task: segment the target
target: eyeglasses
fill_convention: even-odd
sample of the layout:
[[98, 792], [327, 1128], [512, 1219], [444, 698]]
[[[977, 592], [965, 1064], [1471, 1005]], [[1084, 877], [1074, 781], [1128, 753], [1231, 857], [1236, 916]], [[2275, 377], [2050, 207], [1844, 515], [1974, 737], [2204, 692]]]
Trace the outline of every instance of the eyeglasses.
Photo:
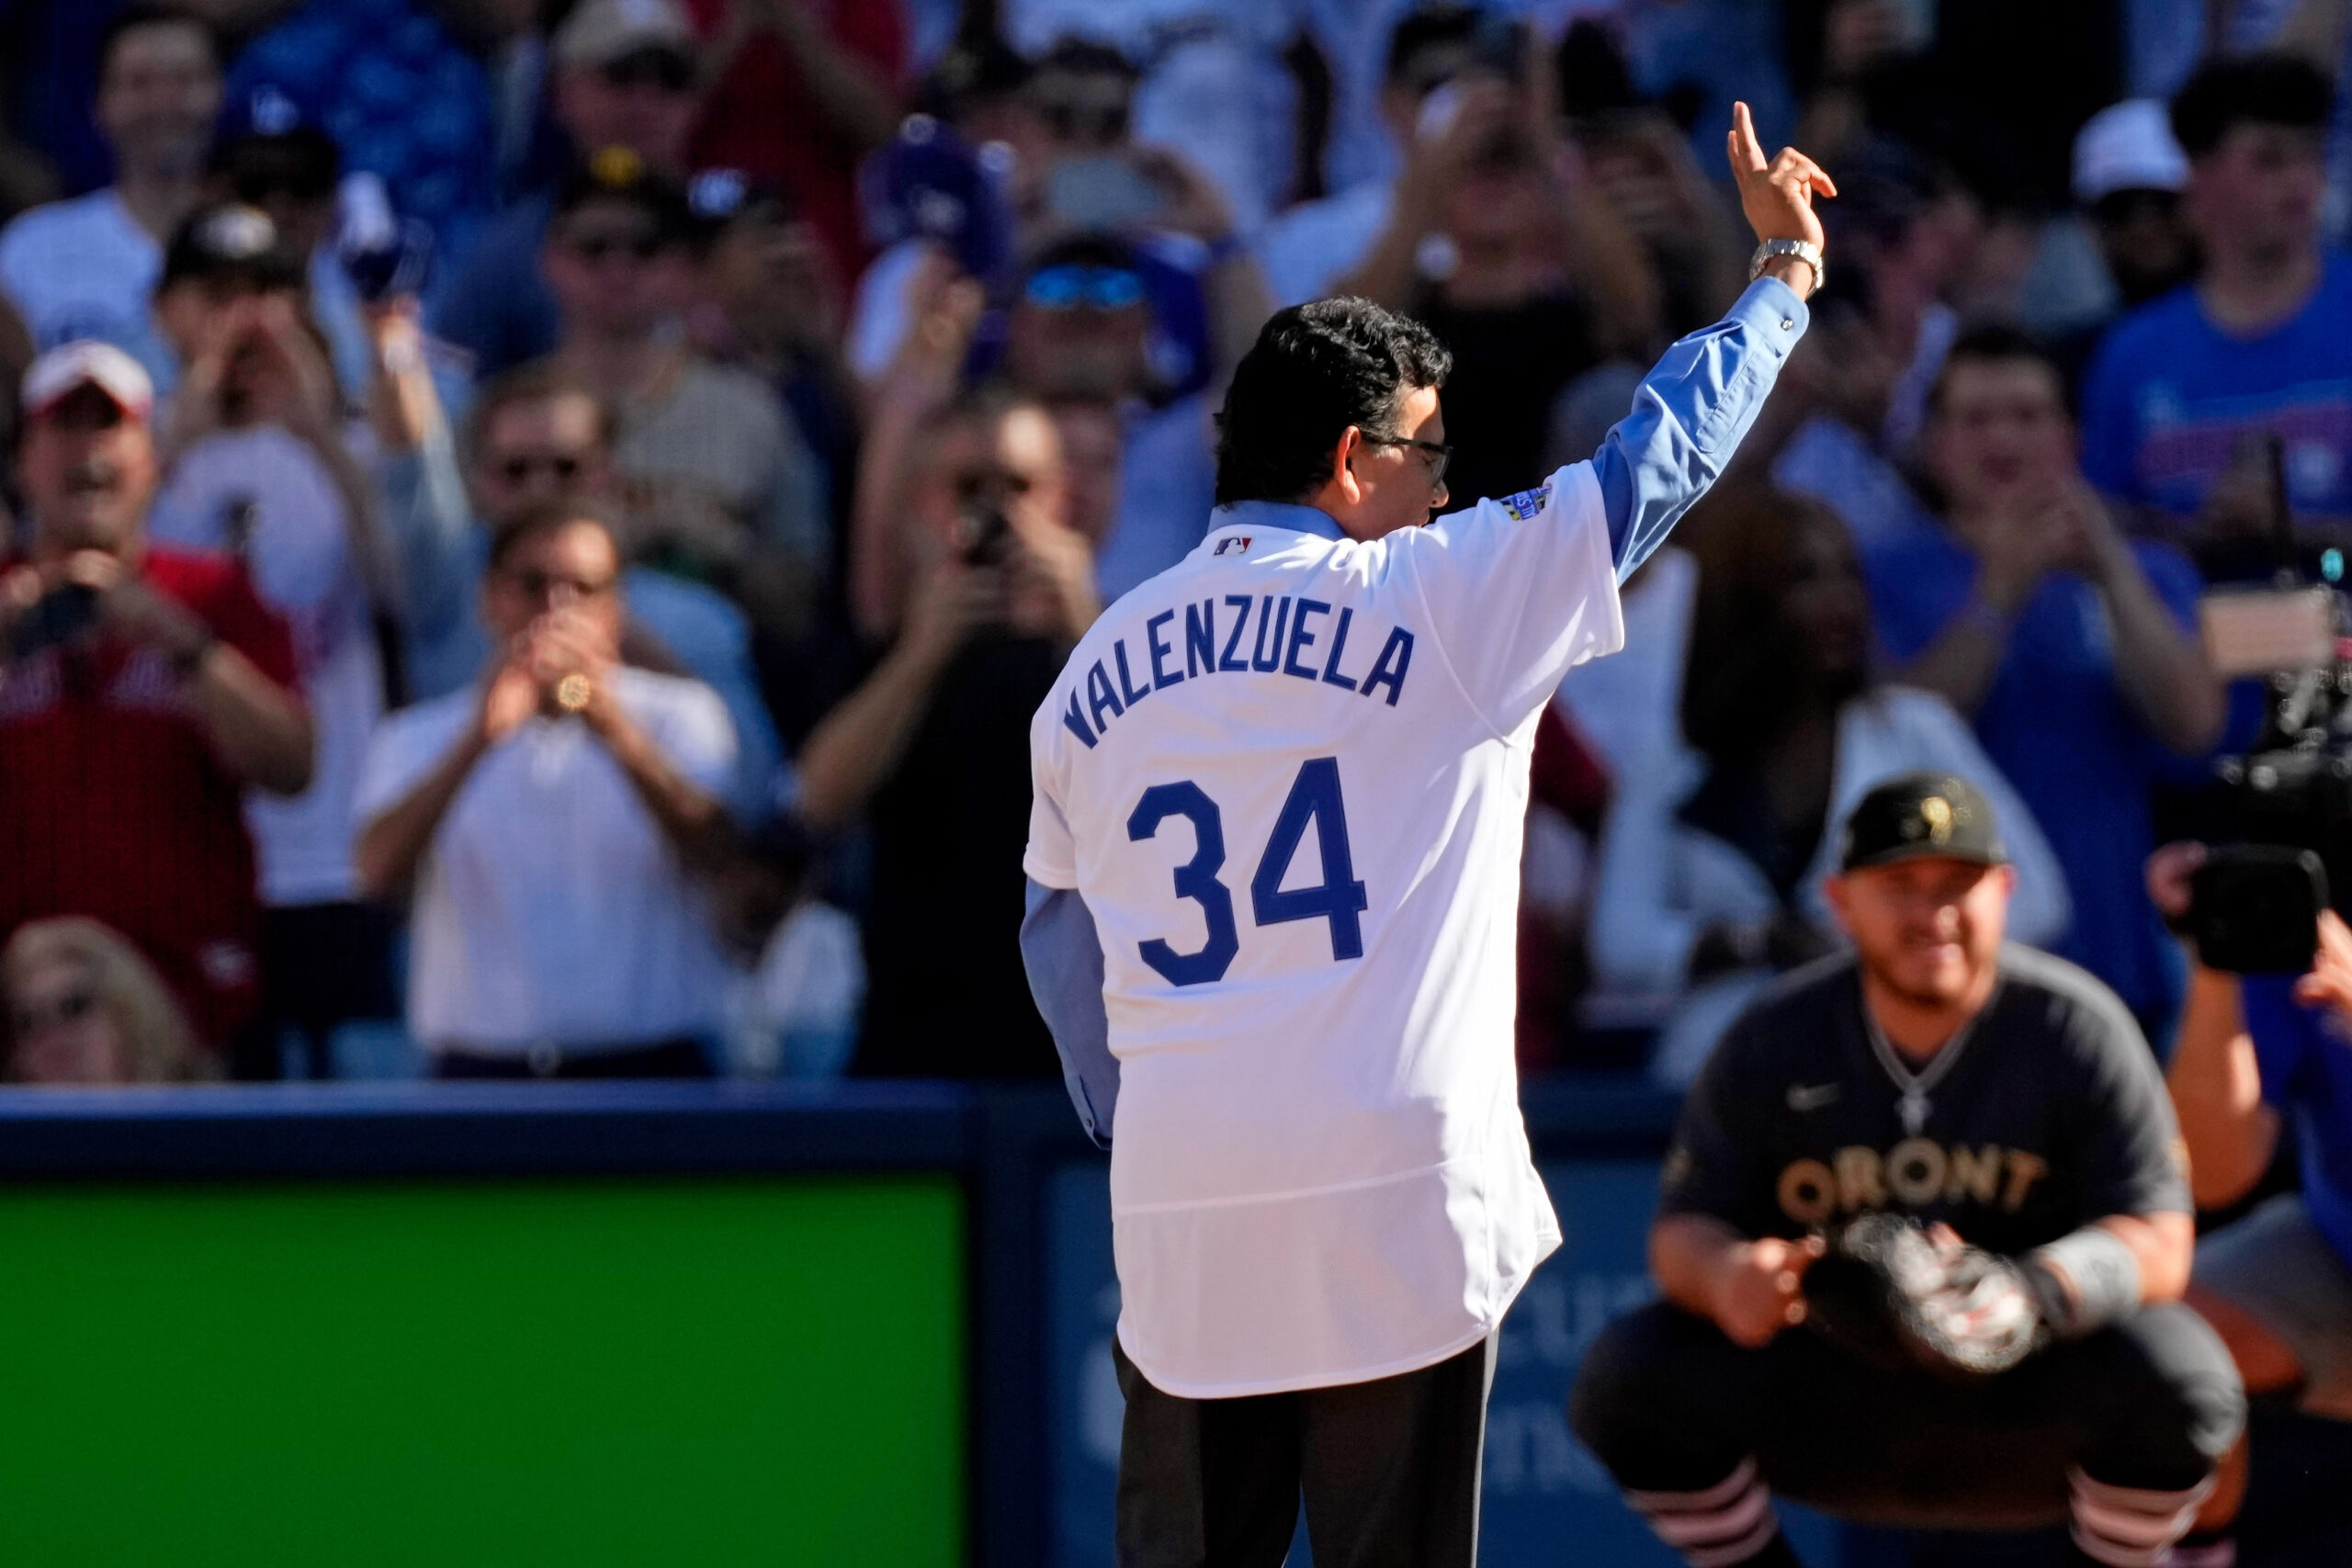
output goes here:
[[567, 601], [592, 600], [612, 592], [617, 583], [616, 579], [592, 580], [527, 569], [503, 570], [501, 575], [520, 593], [530, 600], [547, 600], [560, 592]]
[[605, 65], [598, 73], [606, 85], [618, 90], [650, 86], [673, 94], [683, 94], [693, 85], [694, 69], [691, 62], [680, 55], [663, 49], [639, 49]]
[[648, 231], [624, 234], [586, 233], [571, 236], [565, 242], [566, 249], [584, 262], [596, 265], [614, 254], [625, 254], [640, 263], [648, 263], [659, 256], [666, 247], [662, 235]]
[[571, 454], [518, 454], [500, 459], [493, 469], [507, 484], [520, 486], [543, 472], [560, 483], [568, 483], [577, 479], [586, 467], [587, 459]]
[[79, 1021], [96, 1010], [99, 999], [94, 989], [78, 988], [67, 992], [44, 1006], [39, 1005], [13, 1010], [11, 1015], [13, 1037], [19, 1041], [27, 1040], [57, 1027]]
[[1086, 307], [1106, 311], [1128, 308], [1142, 302], [1146, 291], [1140, 276], [1125, 269], [1069, 264], [1045, 268], [1029, 277], [1023, 296], [1030, 303], [1047, 310], [1062, 310]]
[[1411, 448], [1422, 454], [1428, 459], [1430, 482], [1434, 486], [1442, 480], [1454, 449], [1452, 444], [1443, 444], [1397, 436], [1388, 436], [1363, 434], [1359, 438], [1366, 445]]

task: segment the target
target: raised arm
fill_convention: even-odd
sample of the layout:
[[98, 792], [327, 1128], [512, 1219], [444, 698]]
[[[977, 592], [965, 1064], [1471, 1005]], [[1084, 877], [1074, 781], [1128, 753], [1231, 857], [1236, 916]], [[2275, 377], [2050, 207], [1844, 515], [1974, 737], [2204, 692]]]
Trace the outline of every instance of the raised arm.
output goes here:
[[[1819, 282], [1811, 263], [1795, 254], [1767, 257], [1757, 278], [1723, 322], [1684, 338], [1670, 347], [1637, 391], [1633, 412], [1612, 430], [1595, 458], [1619, 580], [1623, 582], [1662, 543], [1675, 522], [1720, 475], [1763, 406], [1781, 366], [1808, 324], [1804, 299]], [[1760, 242], [1798, 241], [1820, 248], [1824, 235], [1812, 198], [1837, 194], [1831, 178], [1793, 148], [1766, 159], [1745, 104], [1737, 104], [1726, 149], [1747, 220]]]
[[[314, 763], [314, 728], [302, 699], [226, 639], [212, 623], [129, 573], [115, 557], [83, 549], [51, 570], [17, 569], [0, 588], [0, 627], [60, 581], [76, 582], [95, 592], [100, 625], [164, 655], [180, 677], [183, 692], [220, 762], [241, 783], [275, 795], [298, 795], [311, 784]], [[246, 601], [253, 615], [262, 614], [257, 602]]]
[[476, 765], [534, 712], [540, 697], [522, 649], [511, 647], [497, 653], [482, 678], [482, 690], [474, 715], [436, 763], [402, 794], [369, 815], [361, 826], [354, 849], [355, 870], [365, 896], [390, 903], [406, 897], [441, 823]]
[[916, 592], [903, 633], [865, 680], [815, 727], [796, 761], [801, 780], [800, 814], [811, 826], [831, 830], [846, 825], [896, 771], [927, 712], [942, 674], [976, 629], [1001, 619], [1003, 587], [1001, 573], [951, 558], [941, 562]]

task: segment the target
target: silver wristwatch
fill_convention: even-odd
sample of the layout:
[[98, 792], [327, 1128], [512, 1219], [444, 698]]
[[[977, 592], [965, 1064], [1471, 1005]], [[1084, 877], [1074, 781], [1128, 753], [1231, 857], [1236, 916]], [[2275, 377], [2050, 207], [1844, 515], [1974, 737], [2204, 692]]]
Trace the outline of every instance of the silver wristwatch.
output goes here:
[[1821, 248], [1807, 241], [1781, 238], [1763, 240], [1753, 254], [1748, 275], [1751, 282], [1759, 276], [1766, 263], [1778, 256], [1791, 256], [1805, 262], [1811, 267], [1813, 282], [1805, 299], [1818, 291], [1826, 278], [1825, 264]]

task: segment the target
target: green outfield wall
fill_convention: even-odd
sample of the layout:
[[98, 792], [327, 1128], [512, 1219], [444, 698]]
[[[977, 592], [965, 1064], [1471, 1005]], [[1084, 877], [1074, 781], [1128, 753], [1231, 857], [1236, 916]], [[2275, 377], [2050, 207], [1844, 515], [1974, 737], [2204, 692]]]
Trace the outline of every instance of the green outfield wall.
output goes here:
[[686, 1178], [19, 1186], [0, 1189], [0, 1560], [48, 1568], [391, 1568], [738, 1564], [947, 1568], [965, 1560], [966, 1214], [952, 1176], [900, 1177]]

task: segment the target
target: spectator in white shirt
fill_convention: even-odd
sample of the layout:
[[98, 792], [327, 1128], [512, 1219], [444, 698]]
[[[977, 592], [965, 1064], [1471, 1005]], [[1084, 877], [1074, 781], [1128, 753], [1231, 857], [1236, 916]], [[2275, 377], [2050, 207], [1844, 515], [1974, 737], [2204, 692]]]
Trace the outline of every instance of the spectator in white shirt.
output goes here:
[[728, 829], [720, 795], [735, 766], [735, 741], [721, 701], [702, 683], [620, 665], [620, 558], [611, 526], [593, 505], [573, 501], [532, 509], [503, 526], [492, 541], [481, 605], [497, 649], [478, 685], [393, 715], [373, 738], [360, 785], [358, 863], [363, 882], [379, 897], [413, 892], [409, 1021], [442, 1077], [699, 1077], [711, 1071], [707, 1044], [721, 1028], [729, 971], [715, 935], [704, 876], [725, 858]]
[[178, 367], [150, 321], [149, 302], [163, 260], [163, 243], [198, 203], [223, 87], [218, 42], [205, 20], [161, 5], [133, 4], [108, 23], [101, 42], [95, 119], [114, 157], [116, 183], [83, 197], [39, 207], [19, 216], [0, 231], [0, 285], [44, 349], [75, 339], [95, 338], [120, 346], [140, 361], [159, 391], [169, 390]]

